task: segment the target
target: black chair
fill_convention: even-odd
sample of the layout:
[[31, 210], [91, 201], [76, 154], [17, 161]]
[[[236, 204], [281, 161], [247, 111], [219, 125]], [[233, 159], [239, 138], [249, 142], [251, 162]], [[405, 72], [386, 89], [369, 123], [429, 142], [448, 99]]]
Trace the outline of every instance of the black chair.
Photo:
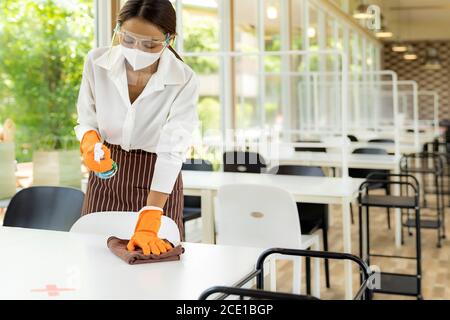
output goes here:
[[373, 140], [369, 140], [369, 143], [395, 143], [395, 141], [391, 139], [371, 139]]
[[353, 135], [348, 135], [348, 139], [349, 138], [351, 142], [358, 142], [359, 141], [357, 137]]
[[[409, 133], [415, 133], [415, 130], [413, 129], [407, 129], [406, 132]], [[419, 133], [425, 133], [425, 130], [419, 130]]]
[[[377, 274], [371, 271], [369, 267], [363, 260], [356, 256], [348, 254], [330, 252], [308, 251], [288, 249], [278, 249], [277, 248], [267, 250], [261, 254], [257, 261], [255, 270], [244, 278], [234, 287], [228, 287], [220, 286], [209, 288], [200, 295], [199, 300], [206, 300], [214, 294], [217, 300], [224, 300], [232, 296], [238, 297], [242, 300], [246, 297], [251, 299], [272, 300], [304, 300], [309, 301], [318, 300], [316, 297], [275, 292], [264, 291], [264, 265], [266, 260], [271, 256], [277, 254], [277, 255], [303, 257], [308, 258], [329, 259], [343, 261], [351, 261], [358, 265], [361, 278], [361, 285], [358, 291], [354, 297], [354, 300], [371, 300], [373, 295], [373, 289], [376, 285], [377, 278]], [[257, 281], [256, 290], [241, 288], [255, 278]]]
[[[366, 179], [370, 175], [375, 173], [380, 180], [384, 179], [391, 173], [387, 170], [361, 169], [360, 169], [349, 169], [349, 176], [353, 178]], [[387, 151], [383, 149], [373, 148], [360, 148], [362, 149], [357, 149], [352, 153], [355, 154], [380, 155], [388, 155]], [[391, 195], [391, 189], [389, 184], [375, 183], [369, 186], [370, 190], [384, 189], [387, 196]], [[387, 208], [387, 216], [388, 228], [391, 229], [391, 225], [390, 210], [391, 209]], [[352, 219], [353, 221], [353, 208], [351, 205]]]
[[[295, 152], [310, 152], [323, 153], [327, 152], [327, 149], [322, 147], [295, 147]], [[297, 143], [321, 143], [321, 141], [297, 141]]]
[[266, 162], [262, 156], [257, 153], [251, 152], [233, 151], [235, 152], [226, 152], [223, 156], [223, 160], [224, 172], [251, 173], [259, 174], [261, 173], [265, 173], [267, 167]]
[[[195, 196], [184, 196], [183, 222], [185, 224], [186, 222], [201, 218], [201, 197]], [[195, 159], [188, 159], [183, 165], [182, 170], [187, 171], [202, 171], [211, 172], [213, 171], [213, 167], [211, 163], [205, 160]]]
[[[311, 235], [320, 229], [322, 230], [323, 238], [324, 251], [328, 251], [328, 235], [329, 223], [328, 219], [329, 209], [328, 205], [321, 204], [297, 203], [298, 212], [301, 225], [302, 234]], [[319, 167], [297, 166], [281, 166], [272, 169], [269, 173], [283, 175], [306, 176], [325, 177], [323, 170]], [[329, 261], [325, 259], [325, 269], [326, 285], [330, 289]], [[307, 280], [307, 291], [310, 292], [310, 282]], [[308, 268], [306, 273], [309, 273]]]
[[32, 187], [18, 192], [12, 199], [7, 209], [4, 221], [4, 227], [13, 227], [68, 232], [76, 221], [81, 217], [82, 208], [84, 199], [84, 193], [78, 189], [59, 187]]
[[[303, 152], [322, 153], [326, 153], [327, 151], [327, 149], [322, 147], [295, 147], [295, 152]], [[321, 143], [321, 141], [297, 141], [297, 143]], [[331, 167], [333, 177], [336, 177], [336, 169], [335, 167]]]

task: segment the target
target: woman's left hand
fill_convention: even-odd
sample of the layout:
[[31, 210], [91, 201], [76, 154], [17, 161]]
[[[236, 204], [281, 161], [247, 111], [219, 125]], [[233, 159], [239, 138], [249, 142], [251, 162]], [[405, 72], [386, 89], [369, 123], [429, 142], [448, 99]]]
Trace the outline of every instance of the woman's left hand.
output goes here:
[[128, 244], [127, 249], [130, 251], [134, 251], [136, 247], [140, 247], [143, 251], [144, 255], [152, 255], [150, 254], [158, 255], [170, 251], [173, 247], [168, 242], [158, 238], [158, 234], [161, 224], [161, 218], [163, 214], [163, 210], [157, 210], [151, 207], [147, 207], [141, 210], [134, 235]]

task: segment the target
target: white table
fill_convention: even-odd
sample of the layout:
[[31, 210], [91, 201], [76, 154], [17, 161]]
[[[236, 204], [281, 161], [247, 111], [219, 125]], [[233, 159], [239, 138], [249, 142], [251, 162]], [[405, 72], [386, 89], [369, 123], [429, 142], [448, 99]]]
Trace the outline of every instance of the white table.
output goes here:
[[[350, 179], [315, 177], [283, 176], [259, 174], [183, 171], [183, 175], [184, 191], [186, 195], [201, 197], [203, 229], [203, 243], [214, 243], [215, 235], [215, 226], [213, 202], [218, 189], [223, 186], [233, 184], [248, 184], [269, 185], [278, 187], [289, 191], [294, 197], [297, 202], [302, 202], [324, 204], [340, 204], [342, 208], [343, 237], [344, 253], [352, 253], [351, 242], [351, 228], [350, 205], [353, 200], [357, 197], [359, 187], [363, 180], [361, 179]], [[345, 269], [346, 287], [345, 285], [346, 299], [352, 299], [352, 267], [351, 262], [346, 262]]]
[[[271, 166], [282, 165], [289, 165], [312, 166], [338, 168], [342, 167], [342, 155], [337, 153], [322, 152], [318, 153], [312, 152], [292, 152], [294, 153], [281, 155], [278, 159], [271, 159]], [[399, 167], [401, 158], [398, 158], [392, 155], [380, 155], [358, 154], [352, 154], [348, 156], [348, 167], [355, 169], [365, 169], [388, 170], [394, 174], [398, 174], [400, 169]], [[401, 234], [402, 230], [401, 215], [401, 211], [397, 209], [395, 211], [395, 242], [397, 247], [401, 248]], [[400, 190], [396, 187], [394, 187], [394, 194], [398, 194]]]
[[180, 262], [172, 262], [130, 266], [112, 254], [106, 246], [106, 237], [57, 232], [30, 230], [0, 227], [0, 299], [24, 299], [28, 300], [41, 299], [97, 299], [104, 300], [131, 299], [196, 300], [204, 290], [217, 285], [234, 286], [253, 270], [261, 250], [256, 249], [206, 245], [202, 244], [184, 244], [186, 251]]
[[[352, 152], [357, 149], [362, 148], [377, 148], [386, 150], [389, 153], [395, 153], [395, 144], [393, 143], [380, 143], [358, 142], [352, 142], [350, 146], [350, 152]], [[403, 154], [408, 154], [421, 152], [421, 150], [422, 146], [417, 146], [416, 147], [414, 143], [401, 143], [399, 147], [400, 153]]]
[[[338, 168], [342, 166], [342, 155], [337, 153], [328, 153], [320, 152], [322, 153], [308, 152], [295, 152], [288, 155], [286, 154], [282, 155], [277, 159], [271, 159], [271, 164], [277, 162], [281, 165], [294, 165], [307, 166], [330, 167]], [[398, 169], [400, 161], [401, 160], [391, 155], [379, 155], [357, 154], [348, 155], [348, 167], [356, 169], [368, 169], [387, 170], [394, 171]]]
[[[367, 142], [374, 139], [394, 139], [394, 134], [372, 133], [364, 134], [353, 134], [358, 138], [360, 142]], [[422, 145], [426, 143], [431, 142], [436, 138], [440, 138], [441, 134], [437, 134], [432, 130], [428, 130], [425, 132], [419, 132], [419, 143]], [[415, 133], [411, 132], [400, 133], [400, 144], [415, 144]]]

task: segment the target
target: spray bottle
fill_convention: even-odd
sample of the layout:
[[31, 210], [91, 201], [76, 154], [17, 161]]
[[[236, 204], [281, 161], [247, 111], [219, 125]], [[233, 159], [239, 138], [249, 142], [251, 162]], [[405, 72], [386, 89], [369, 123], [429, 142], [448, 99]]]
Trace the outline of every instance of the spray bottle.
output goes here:
[[[97, 174], [95, 175], [101, 179], [106, 180], [110, 179], [114, 177], [118, 171], [118, 166], [116, 162], [113, 162], [113, 164], [112, 169], [106, 172], [100, 173], [95, 173]], [[104, 152], [102, 148], [103, 145], [101, 143], [97, 143], [95, 146], [94, 151], [94, 160], [99, 163], [100, 163], [103, 158], [104, 160]]]

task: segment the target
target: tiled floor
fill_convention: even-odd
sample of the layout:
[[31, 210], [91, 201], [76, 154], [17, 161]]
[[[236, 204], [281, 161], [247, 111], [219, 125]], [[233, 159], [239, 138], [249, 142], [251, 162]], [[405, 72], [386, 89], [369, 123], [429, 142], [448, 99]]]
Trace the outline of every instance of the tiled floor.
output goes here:
[[[424, 299], [450, 299], [450, 241], [444, 239], [442, 248], [438, 249], [436, 245], [437, 238], [435, 230], [422, 230], [422, 264], [423, 278], [422, 282]], [[372, 252], [383, 254], [414, 255], [415, 251], [414, 237], [409, 237], [405, 231], [405, 245], [400, 249], [395, 249], [394, 240], [394, 231], [387, 228], [387, 216], [384, 209], [374, 209], [371, 215], [371, 240]], [[332, 288], [327, 290], [323, 285], [322, 290], [322, 299], [343, 299], [343, 262], [330, 262], [331, 284]], [[415, 274], [415, 261], [384, 259], [372, 259], [370, 264], [379, 266], [382, 272], [406, 273]], [[329, 232], [330, 251], [342, 251], [342, 235], [339, 208], [334, 207], [335, 221]], [[291, 266], [286, 263], [280, 263], [279, 286], [277, 290], [291, 292]], [[352, 252], [357, 255], [359, 250], [358, 241], [358, 226], [357, 222], [352, 228]], [[375, 299], [409, 299], [411, 298], [400, 296], [376, 295]], [[354, 272], [354, 286], [356, 291], [359, 282], [355, 267]], [[447, 218], [447, 231], [450, 226], [449, 220]], [[393, 227], [394, 225], [394, 215], [391, 216]], [[322, 269], [322, 279], [324, 279], [324, 274]]]
[[[442, 248], [438, 249], [436, 245], [437, 236], [435, 230], [422, 230], [422, 259], [423, 278], [422, 282], [424, 299], [450, 299], [450, 239], [444, 240]], [[397, 253], [401, 255], [414, 254], [414, 237], [409, 237], [406, 232], [405, 245], [400, 249], [395, 249], [394, 240], [394, 230], [388, 230], [386, 209], [371, 209], [371, 244], [374, 252], [386, 254]], [[322, 285], [322, 299], [343, 299], [344, 293], [343, 262], [330, 262], [331, 284], [331, 289], [327, 289]], [[342, 251], [342, 233], [340, 207], [332, 207], [333, 223], [329, 231], [329, 242], [331, 251]], [[382, 271], [414, 274], [415, 268], [415, 261], [394, 261], [386, 259], [371, 260], [372, 265], [378, 265]], [[280, 262], [277, 281], [278, 291], [291, 292], [292, 284], [292, 267], [290, 263]], [[187, 226], [187, 241], [198, 242], [201, 238], [201, 221], [192, 221]], [[358, 215], [355, 205], [355, 216], [356, 222], [352, 229], [352, 246], [354, 254], [358, 254]], [[375, 299], [412, 299], [408, 297], [385, 295], [376, 295]], [[354, 286], [356, 291], [359, 283], [357, 268], [354, 267]], [[392, 211], [391, 217], [392, 229], [394, 226], [394, 215]], [[450, 233], [450, 219], [447, 219], [447, 229]], [[321, 263], [322, 272], [321, 276], [324, 284], [323, 264]], [[446, 208], [447, 218], [450, 213], [450, 208]]]

